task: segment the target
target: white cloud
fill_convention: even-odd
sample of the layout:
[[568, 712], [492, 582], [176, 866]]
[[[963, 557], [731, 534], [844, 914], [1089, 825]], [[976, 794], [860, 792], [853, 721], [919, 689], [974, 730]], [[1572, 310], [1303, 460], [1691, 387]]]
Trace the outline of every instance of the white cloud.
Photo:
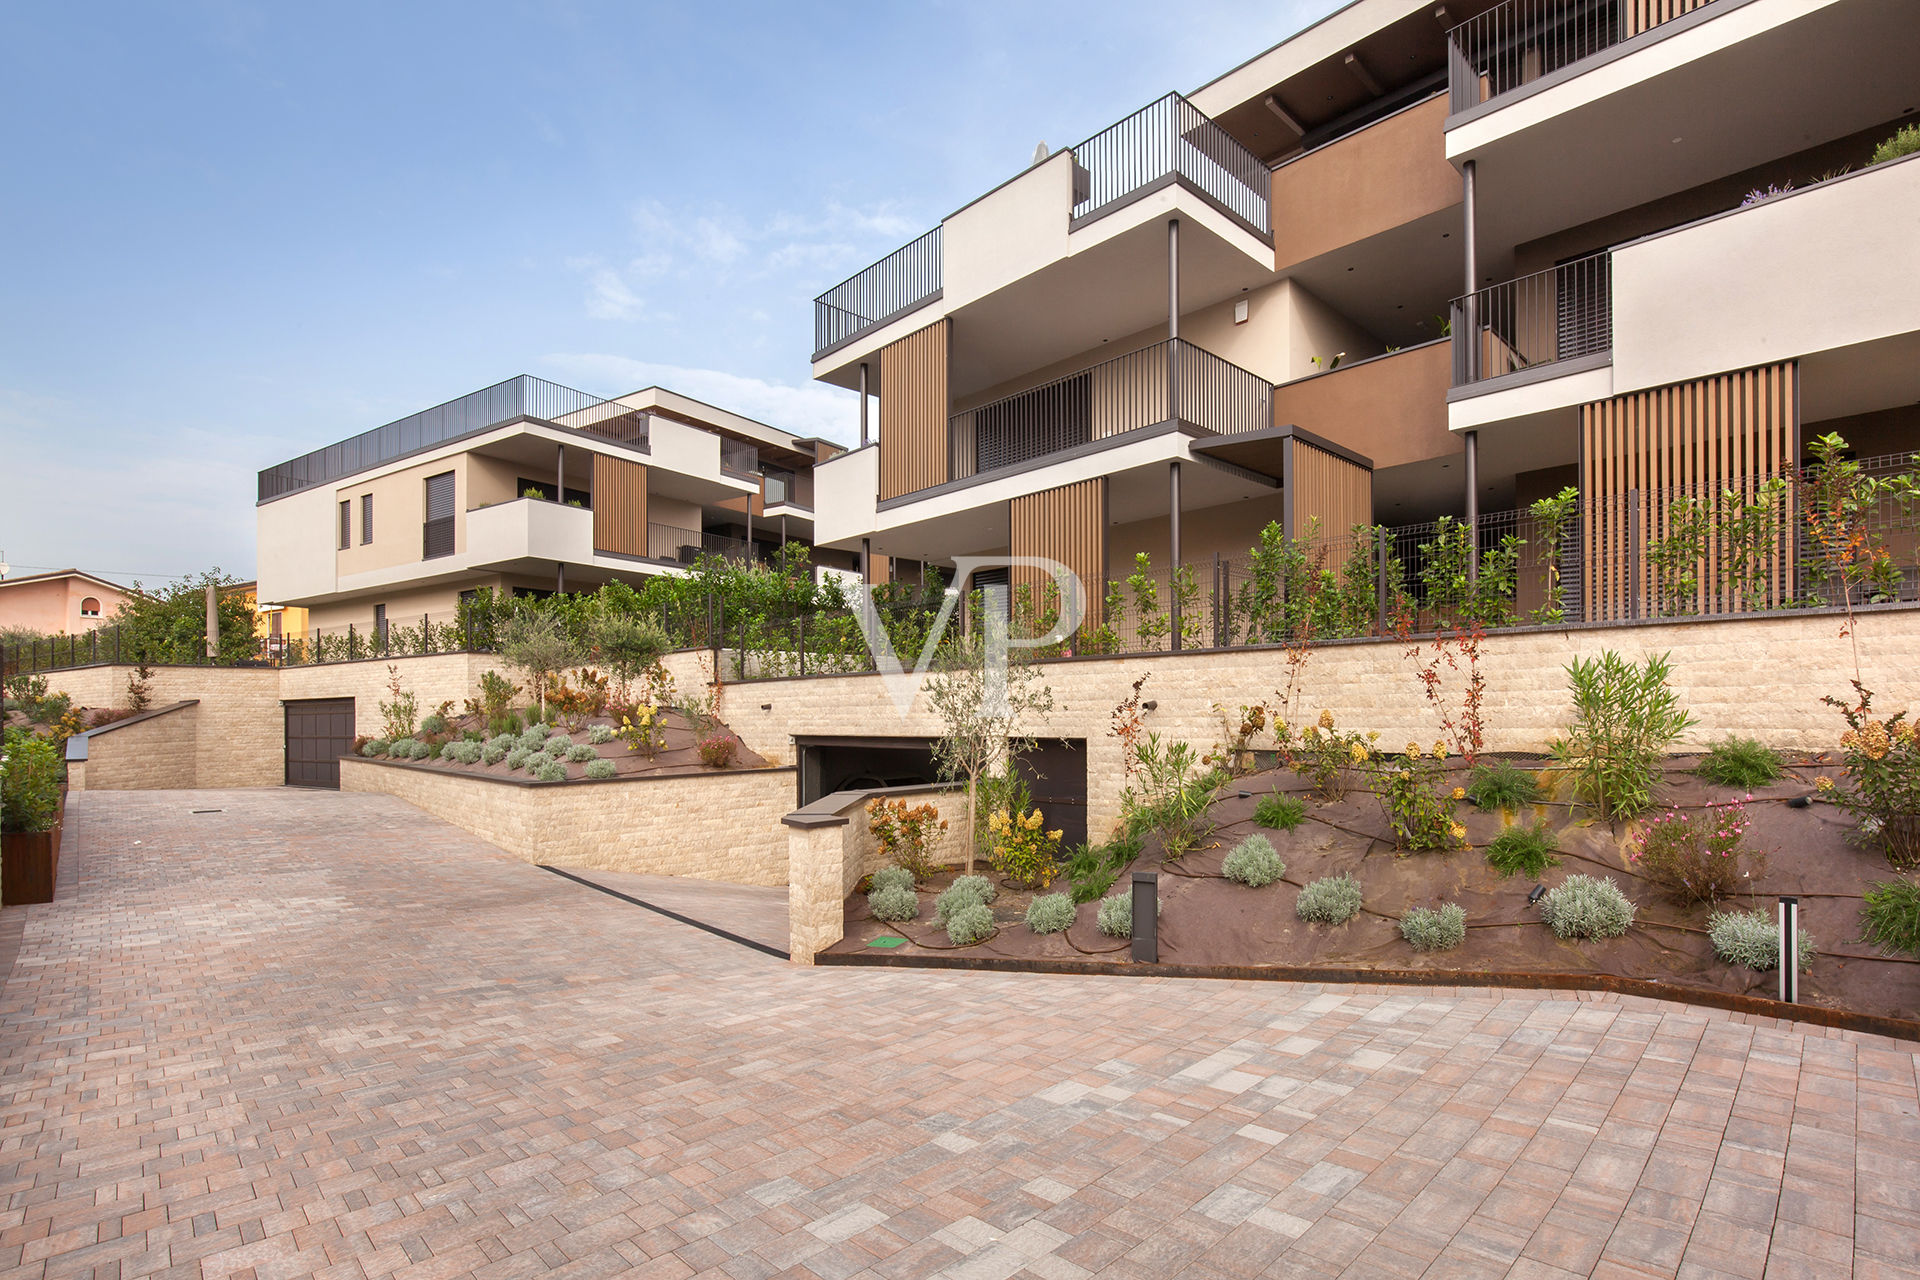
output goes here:
[[794, 385], [715, 370], [649, 362], [611, 354], [565, 353], [543, 356], [542, 362], [576, 385], [585, 383], [602, 394], [617, 395], [656, 385], [803, 436], [817, 436], [851, 445], [857, 432], [858, 398], [844, 389], [817, 383]]
[[588, 281], [590, 290], [586, 306], [588, 315], [593, 318], [625, 321], [637, 318], [643, 309], [641, 300], [627, 285], [619, 273], [610, 267], [594, 268], [589, 274]]

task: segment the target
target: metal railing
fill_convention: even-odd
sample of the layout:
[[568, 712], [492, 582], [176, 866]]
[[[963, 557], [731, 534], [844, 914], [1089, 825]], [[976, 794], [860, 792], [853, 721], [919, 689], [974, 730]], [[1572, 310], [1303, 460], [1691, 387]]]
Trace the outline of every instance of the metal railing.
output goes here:
[[747, 560], [748, 546], [746, 540], [681, 527], [649, 522], [648, 528], [648, 557], [690, 565], [702, 554], [712, 554], [738, 561]]
[[1094, 220], [1164, 182], [1177, 179], [1264, 238], [1271, 235], [1271, 173], [1265, 165], [1221, 127], [1178, 93], [1171, 93], [1071, 149], [1074, 163], [1072, 221]]
[[1708, 5], [1713, 0], [1510, 0], [1449, 29], [1448, 68], [1451, 112], [1457, 113], [1504, 95], [1561, 68], [1573, 65], [1629, 38]]
[[528, 375], [521, 375], [265, 469], [258, 474], [258, 499], [263, 501], [324, 484], [420, 450], [523, 418], [536, 419], [630, 445], [645, 447], [648, 436], [648, 415], [628, 406]]
[[776, 468], [765, 471], [764, 501], [767, 506], [788, 505], [808, 510], [813, 509], [814, 497], [813, 478], [811, 472], [793, 472]]
[[832, 349], [941, 296], [943, 276], [942, 228], [938, 226], [815, 298], [815, 351], [813, 357], [816, 361]]
[[1453, 361], [1452, 384], [1459, 387], [1528, 368], [1609, 352], [1612, 346], [1611, 253], [1604, 251], [1497, 284], [1453, 300], [1450, 305]]
[[949, 417], [949, 479], [957, 479], [1023, 465], [1053, 454], [1175, 420], [1219, 434], [1231, 434], [1271, 426], [1273, 385], [1189, 342], [1169, 340], [1130, 352], [1079, 371]]
[[722, 470], [745, 476], [757, 476], [759, 472], [758, 450], [756, 445], [722, 436], [720, 440], [720, 465]]

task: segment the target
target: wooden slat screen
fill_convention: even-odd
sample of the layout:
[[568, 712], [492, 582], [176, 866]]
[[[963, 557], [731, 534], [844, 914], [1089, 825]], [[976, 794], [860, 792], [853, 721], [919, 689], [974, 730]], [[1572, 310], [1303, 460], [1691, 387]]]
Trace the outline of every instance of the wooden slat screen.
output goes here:
[[1623, 38], [1632, 36], [1681, 16], [1705, 5], [1710, 0], [1624, 0], [1622, 6]]
[[594, 550], [616, 554], [642, 556], [649, 554], [648, 536], [647, 469], [645, 465], [594, 453], [592, 471], [592, 529]]
[[948, 480], [948, 419], [949, 415], [948, 344], [949, 321], [943, 320], [884, 347], [881, 352], [879, 471], [879, 496], [885, 500], [940, 484]]
[[[1098, 477], [1010, 500], [1010, 551], [1013, 556], [1046, 557], [1066, 565], [1078, 575], [1085, 591], [1083, 627], [1101, 626], [1106, 564], [1106, 478]], [[1024, 585], [1037, 605], [1043, 598], [1043, 587], [1053, 579], [1039, 568], [1016, 566], [1010, 570], [1010, 582], [1016, 598]]]
[[1291, 492], [1289, 508], [1294, 527], [1286, 531], [1290, 537], [1303, 537], [1316, 517], [1319, 537], [1342, 537], [1356, 524], [1372, 524], [1372, 472], [1368, 468], [1295, 437], [1288, 442], [1288, 456], [1283, 468], [1283, 482]]
[[[1683, 496], [1714, 498], [1727, 489], [1748, 498], [1770, 476], [1791, 474], [1799, 458], [1797, 363], [1789, 361], [1620, 396], [1582, 406], [1580, 444], [1586, 514], [1582, 556], [1587, 621], [1625, 620], [1655, 614], [1662, 590], [1645, 555], [1648, 546], [1669, 535], [1672, 501]], [[1781, 605], [1795, 590], [1791, 498], [1781, 509], [1780, 549], [1767, 568], [1769, 603]], [[1694, 612], [1732, 612], [1741, 607], [1715, 569], [1718, 549], [1710, 540], [1694, 605]]]

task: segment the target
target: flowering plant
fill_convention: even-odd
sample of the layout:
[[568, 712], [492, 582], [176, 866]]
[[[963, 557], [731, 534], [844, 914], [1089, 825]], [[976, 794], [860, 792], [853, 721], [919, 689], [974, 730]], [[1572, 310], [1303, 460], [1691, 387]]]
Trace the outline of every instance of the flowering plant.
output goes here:
[[664, 744], [664, 718], [656, 705], [642, 704], [623, 711], [620, 716], [620, 726], [614, 730], [614, 735], [626, 744], [630, 751], [643, 751], [649, 759], [653, 759]]
[[1894, 868], [1905, 869], [1920, 865], [1920, 732], [1904, 710], [1883, 721], [1871, 716], [1872, 693], [1857, 680], [1851, 682], [1860, 701], [1850, 705], [1830, 696], [1822, 700], [1840, 710], [1849, 727], [1839, 739], [1850, 782], [1830, 783], [1821, 793], [1858, 818], [1858, 836], [1882, 848]]
[[1412, 851], [1437, 851], [1465, 846], [1467, 831], [1454, 817], [1453, 803], [1465, 797], [1463, 788], [1445, 788], [1446, 743], [1438, 741], [1425, 751], [1418, 743], [1409, 742], [1402, 756], [1369, 755], [1366, 762], [1377, 795], [1392, 828], [1397, 848]]
[[1709, 805], [1703, 810], [1688, 813], [1673, 807], [1647, 824], [1635, 835], [1624, 855], [1627, 864], [1678, 901], [1690, 904], [1711, 904], [1734, 895], [1762, 867], [1760, 857], [1743, 845], [1752, 824], [1745, 807], [1753, 798], [1750, 793], [1742, 799]]
[[1058, 853], [1063, 834], [1061, 830], [1043, 830], [1041, 810], [1037, 807], [1027, 814], [997, 810], [989, 817], [989, 831], [992, 844], [990, 859], [993, 866], [1017, 885], [1042, 889], [1058, 875]]
[[930, 803], [910, 807], [905, 800], [888, 800], [874, 796], [866, 806], [870, 834], [874, 836], [883, 855], [892, 863], [909, 871], [916, 882], [928, 879], [934, 871], [931, 859], [936, 837], [948, 829], [948, 822], [939, 818], [937, 808]]
[[1370, 759], [1378, 735], [1338, 731], [1333, 713], [1322, 709], [1317, 720], [1297, 732], [1287, 721], [1275, 720], [1274, 730], [1281, 757], [1285, 764], [1312, 782], [1316, 795], [1324, 801], [1336, 801], [1343, 798], [1350, 788], [1353, 770]]

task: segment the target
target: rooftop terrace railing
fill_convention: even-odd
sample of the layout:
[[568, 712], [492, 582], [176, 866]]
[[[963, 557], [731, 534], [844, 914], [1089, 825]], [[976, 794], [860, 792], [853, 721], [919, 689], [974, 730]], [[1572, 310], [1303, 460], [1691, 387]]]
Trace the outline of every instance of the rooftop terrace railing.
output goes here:
[[535, 377], [521, 375], [265, 469], [258, 475], [258, 500], [263, 502], [339, 479], [367, 468], [522, 418], [535, 419], [644, 449], [648, 442], [648, 415], [642, 411]]
[[1263, 238], [1271, 238], [1271, 173], [1261, 161], [1179, 93], [1171, 93], [1072, 148], [1074, 163], [1072, 220], [1076, 225], [1097, 219], [1162, 186], [1179, 181]]
[[1612, 351], [1611, 254], [1605, 251], [1487, 287], [1453, 300], [1450, 306], [1453, 349], [1452, 384], [1460, 387], [1537, 367]]
[[1713, 0], [1510, 0], [1453, 27], [1448, 31], [1450, 111], [1458, 113], [1500, 97], [1564, 67], [1574, 65], [1632, 37], [1712, 4]]
[[938, 226], [829, 290], [815, 299], [815, 361], [865, 333], [940, 298], [943, 285], [942, 227]]

